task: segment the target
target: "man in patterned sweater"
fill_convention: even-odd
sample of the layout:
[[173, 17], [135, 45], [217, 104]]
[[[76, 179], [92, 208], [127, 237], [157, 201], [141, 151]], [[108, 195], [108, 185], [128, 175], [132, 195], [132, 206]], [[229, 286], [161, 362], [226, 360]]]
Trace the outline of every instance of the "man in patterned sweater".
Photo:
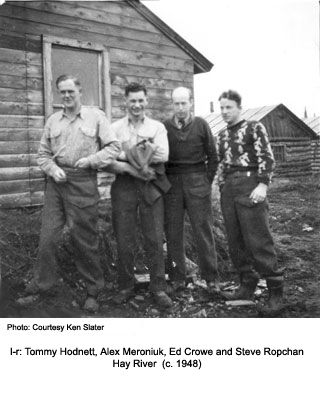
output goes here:
[[277, 269], [277, 260], [273, 240], [269, 230], [267, 192], [275, 162], [265, 127], [258, 121], [246, 121], [241, 116], [241, 96], [235, 91], [230, 90], [222, 93], [219, 99], [222, 117], [228, 126], [219, 133], [218, 140], [219, 167], [218, 178], [221, 194], [221, 206], [225, 223], [231, 259], [240, 276], [240, 288], [232, 294], [224, 293], [227, 298], [232, 300], [245, 299], [253, 299], [255, 290], [259, 277], [266, 278], [269, 295], [266, 311], [277, 311], [282, 307], [283, 291], [283, 274]]

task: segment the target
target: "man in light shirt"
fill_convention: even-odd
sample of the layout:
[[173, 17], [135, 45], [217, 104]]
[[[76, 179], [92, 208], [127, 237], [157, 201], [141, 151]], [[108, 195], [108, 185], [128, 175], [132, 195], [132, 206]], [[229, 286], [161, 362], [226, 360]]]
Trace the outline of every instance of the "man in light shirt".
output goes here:
[[81, 103], [82, 90], [80, 82], [76, 77], [69, 75], [62, 75], [55, 82], [63, 102], [64, 108], [50, 116], [46, 123], [44, 132], [41, 140], [37, 158], [38, 164], [47, 176], [47, 180], [41, 230], [38, 259], [34, 269], [34, 278], [27, 286], [26, 291], [33, 294], [51, 289], [57, 281], [57, 255], [60, 239], [64, 225], [68, 224], [70, 228], [71, 239], [74, 245], [75, 261], [78, 270], [84, 279], [87, 287], [87, 299], [84, 305], [85, 310], [94, 312], [98, 310], [97, 295], [104, 285], [103, 274], [100, 264], [98, 245], [98, 233], [97, 226], [98, 216], [97, 205], [99, 198], [97, 186], [97, 169], [105, 167], [118, 157], [120, 150], [120, 146], [103, 112], [97, 109], [84, 108]]
[[150, 273], [150, 289], [157, 305], [163, 308], [168, 308], [173, 304], [166, 292], [165, 269], [163, 255], [163, 226], [164, 218], [163, 195], [170, 187], [164, 172], [164, 164], [168, 158], [168, 149], [167, 132], [163, 124], [146, 116], [145, 111], [148, 102], [146, 87], [133, 82], [125, 88], [125, 101], [128, 115], [112, 124], [112, 128], [117, 138], [122, 143], [122, 150], [118, 160], [106, 169], [117, 174], [116, 179], [112, 186], [111, 191], [114, 229], [118, 248], [118, 270], [120, 291], [114, 298], [114, 302], [120, 304], [129, 300], [134, 294], [134, 255], [136, 247], [136, 233], [137, 217], [139, 213]]

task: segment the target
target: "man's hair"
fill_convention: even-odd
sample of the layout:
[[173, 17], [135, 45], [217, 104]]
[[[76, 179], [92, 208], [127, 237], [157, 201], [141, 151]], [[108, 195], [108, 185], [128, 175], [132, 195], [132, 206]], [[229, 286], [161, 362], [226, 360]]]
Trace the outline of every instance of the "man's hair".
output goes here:
[[219, 101], [224, 98], [225, 99], [227, 99], [235, 101], [240, 108], [241, 106], [242, 98], [240, 94], [237, 91], [233, 90], [227, 90], [229, 91], [224, 91], [221, 95], [220, 94]]
[[193, 98], [192, 90], [190, 88], [182, 86], [178, 86], [180, 87], [177, 87], [172, 90], [171, 97], [173, 97], [174, 92], [178, 90], [182, 90], [182, 89], [187, 91], [189, 95], [189, 100], [191, 101]]
[[143, 91], [147, 96], [147, 90], [145, 86], [145, 85], [134, 82], [129, 84], [125, 87], [125, 94], [126, 98], [128, 96], [130, 92], [138, 92]]
[[58, 77], [56, 81], [56, 87], [59, 88], [59, 84], [64, 81], [68, 80], [72, 80], [77, 87], [81, 88], [81, 84], [79, 79], [77, 77], [70, 75], [66, 74]]

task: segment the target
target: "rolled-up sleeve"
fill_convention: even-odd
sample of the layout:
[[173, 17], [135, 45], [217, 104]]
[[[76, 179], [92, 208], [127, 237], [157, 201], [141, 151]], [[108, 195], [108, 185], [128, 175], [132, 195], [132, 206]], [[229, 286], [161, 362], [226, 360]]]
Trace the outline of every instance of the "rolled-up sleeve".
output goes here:
[[154, 139], [154, 143], [156, 147], [154, 154], [153, 153], [152, 163], [157, 163], [166, 162], [168, 161], [169, 149], [168, 139], [167, 135], [167, 131], [164, 125], [160, 123], [159, 123]]
[[53, 154], [49, 138], [50, 134], [51, 123], [49, 118], [46, 124], [44, 130], [43, 134], [41, 138], [39, 147], [37, 155], [37, 163], [39, 166], [47, 175], [52, 176], [56, 171], [59, 167], [54, 160], [54, 154]]
[[101, 149], [97, 152], [89, 156], [88, 157], [91, 167], [95, 169], [99, 169], [105, 167], [118, 158], [120, 151], [121, 145], [111, 125], [103, 113], [101, 113], [98, 118], [98, 137]]

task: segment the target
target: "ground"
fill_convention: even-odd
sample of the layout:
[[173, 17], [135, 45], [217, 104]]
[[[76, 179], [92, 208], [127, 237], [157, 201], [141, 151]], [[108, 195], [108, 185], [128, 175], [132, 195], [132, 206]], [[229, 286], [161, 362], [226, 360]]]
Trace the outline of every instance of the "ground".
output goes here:
[[[101, 218], [99, 224], [101, 257], [104, 264], [106, 286], [99, 298], [100, 310], [97, 314], [90, 315], [81, 308], [85, 299], [85, 289], [72, 261], [72, 247], [68, 242], [67, 229], [64, 236], [64, 243], [60, 253], [60, 282], [51, 293], [37, 297], [27, 297], [24, 291], [25, 285], [32, 277], [32, 266], [36, 260], [41, 220], [41, 208], [33, 208], [0, 210], [0, 262], [2, 270], [2, 283], [0, 313], [0, 317], [184, 317], [254, 317], [261, 316], [258, 306], [266, 300], [267, 294], [264, 280], [260, 282], [256, 292], [256, 304], [248, 306], [227, 305], [221, 297], [209, 294], [204, 283], [193, 274], [185, 291], [173, 295], [174, 307], [167, 311], [158, 310], [149, 294], [144, 265], [144, 254], [141, 248], [137, 250], [137, 296], [121, 307], [113, 304], [112, 297], [117, 291], [115, 266], [116, 258], [116, 249], [112, 231], [110, 213], [110, 204], [104, 201], [100, 209]], [[270, 213], [270, 223], [276, 246], [280, 266], [285, 267], [285, 307], [278, 316], [285, 317], [320, 317], [320, 246], [319, 242], [320, 226], [319, 206], [320, 194], [320, 177], [310, 177], [309, 178], [275, 179], [269, 191]], [[218, 201], [214, 199], [215, 229], [221, 273], [221, 286], [232, 290], [237, 284], [237, 278], [232, 269], [228, 258]], [[190, 259], [197, 262], [190, 226], [187, 226], [187, 254]]]

